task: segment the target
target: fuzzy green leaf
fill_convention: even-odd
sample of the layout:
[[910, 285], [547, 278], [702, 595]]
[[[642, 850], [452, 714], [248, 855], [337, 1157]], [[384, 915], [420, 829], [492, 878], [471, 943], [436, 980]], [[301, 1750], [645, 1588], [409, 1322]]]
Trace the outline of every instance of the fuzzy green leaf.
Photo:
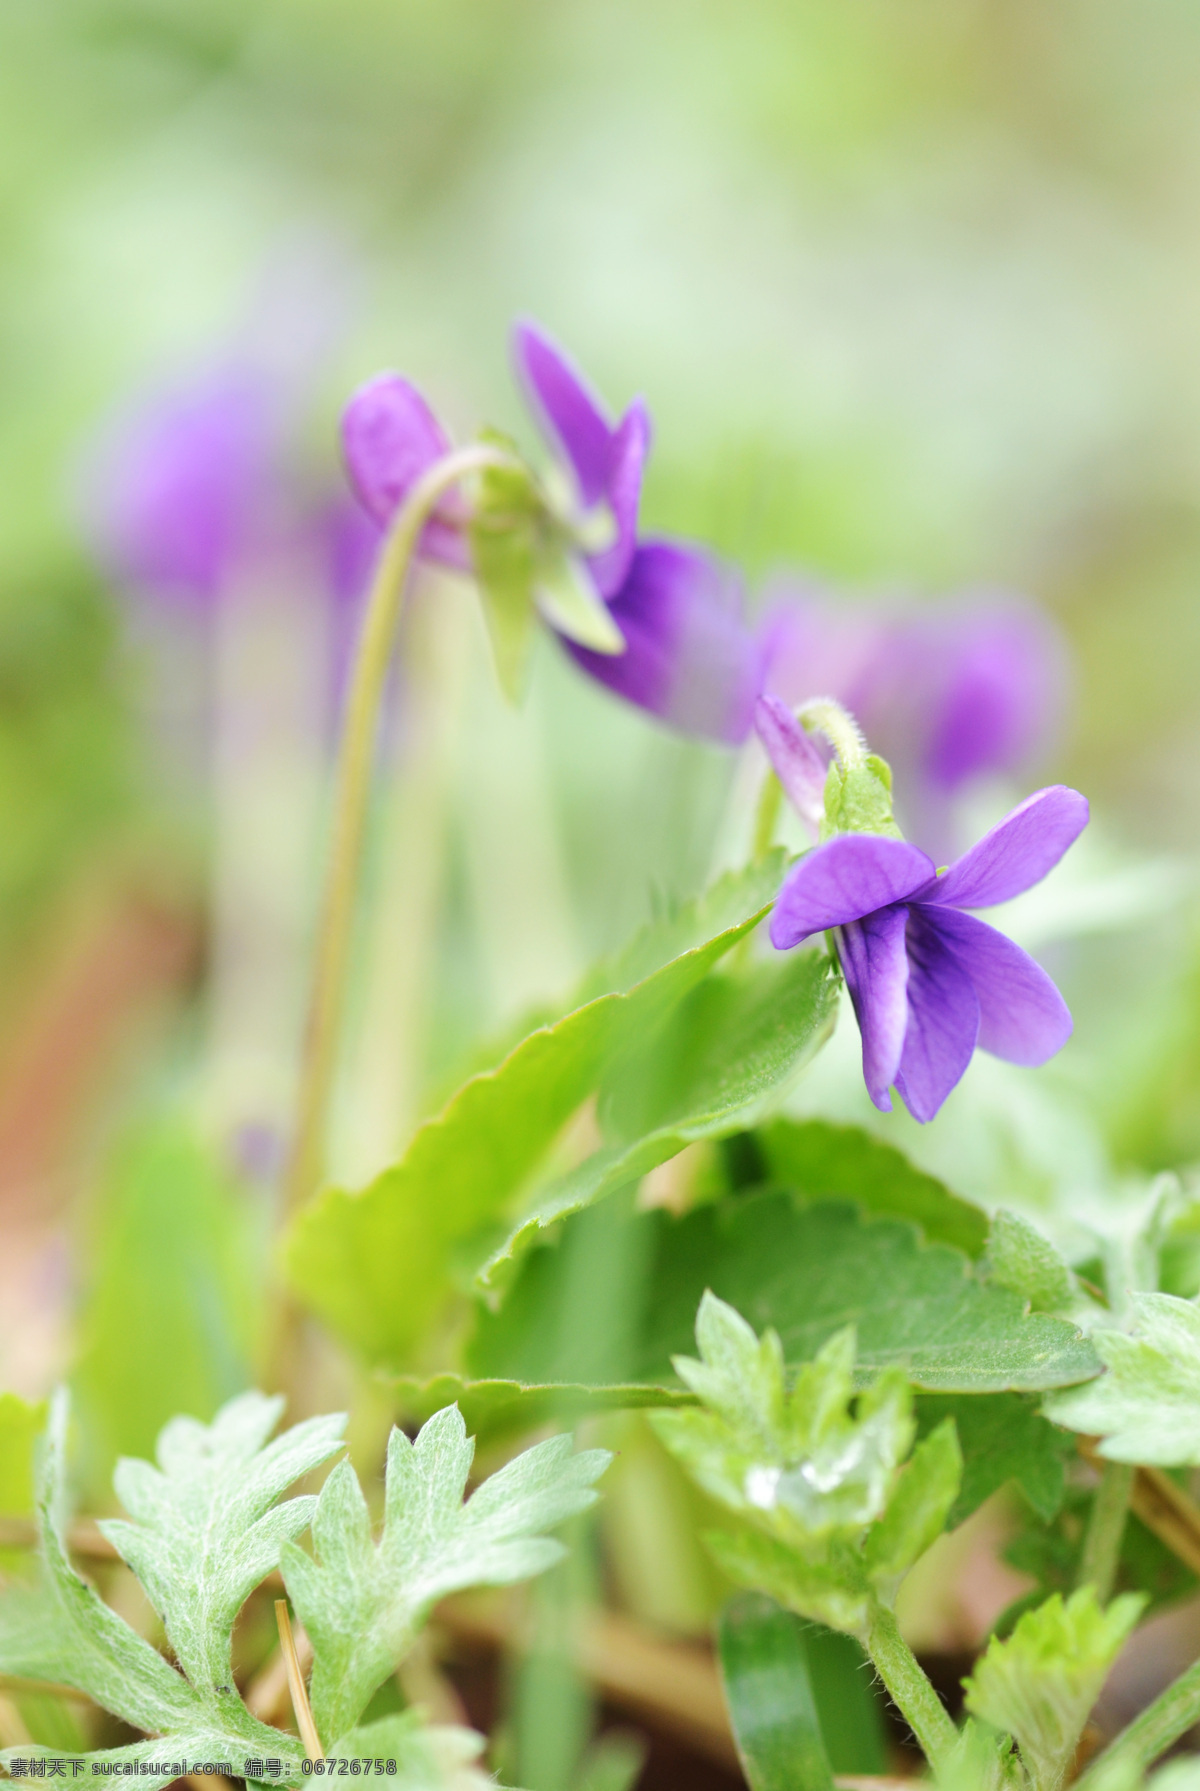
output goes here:
[[886, 1602], [891, 1602], [902, 1578], [942, 1532], [957, 1495], [962, 1476], [963, 1460], [953, 1420], [947, 1419], [916, 1447], [890, 1498], [885, 1512], [869, 1533], [864, 1551], [868, 1572]]
[[[677, 1218], [658, 1210], [628, 1220], [647, 1231], [645, 1292], [625, 1381], [674, 1393], [679, 1385], [670, 1360], [689, 1345], [696, 1309], [706, 1288], [780, 1336], [789, 1366], [812, 1360], [834, 1331], [853, 1323], [858, 1337], [857, 1372], [865, 1378], [887, 1366], [902, 1366], [914, 1385], [933, 1391], [988, 1393], [1011, 1389], [1038, 1391], [1087, 1379], [1099, 1372], [1099, 1358], [1074, 1325], [1050, 1315], [1027, 1315], [1019, 1297], [981, 1279], [962, 1255], [943, 1245], [924, 1246], [913, 1226], [889, 1219], [867, 1219], [846, 1204], [802, 1204], [786, 1193], [736, 1196]], [[546, 1387], [561, 1373], [564, 1324], [562, 1246], [533, 1250], [498, 1312], [479, 1307], [467, 1359], [472, 1375]]]
[[1122, 1595], [1102, 1610], [1090, 1585], [1075, 1592], [1065, 1604], [1058, 1593], [1022, 1617], [1007, 1640], [994, 1639], [964, 1684], [967, 1709], [1016, 1740], [1036, 1791], [1056, 1791], [1070, 1762], [1086, 1722], [1110, 1668], [1135, 1625], [1145, 1602], [1139, 1595]]
[[643, 932], [611, 963], [587, 978], [574, 1010], [531, 1033], [497, 1066], [471, 1077], [438, 1116], [419, 1128], [401, 1161], [359, 1193], [328, 1189], [298, 1216], [287, 1244], [288, 1273], [301, 1296], [338, 1333], [371, 1360], [400, 1366], [451, 1298], [462, 1257], [484, 1260], [516, 1198], [531, 1181], [564, 1125], [600, 1083], [617, 1057], [643, 1040], [767, 912], [783, 874], [784, 855], [779, 854], [719, 880], [703, 898]]
[[1022, 1217], [1000, 1208], [993, 1217], [987, 1245], [987, 1259], [992, 1280], [1028, 1301], [1033, 1311], [1068, 1312], [1078, 1299], [1074, 1278], [1069, 1267], [1049, 1241]]
[[918, 1432], [927, 1435], [949, 1416], [954, 1419], [964, 1460], [962, 1484], [946, 1523], [952, 1529], [972, 1514], [989, 1496], [1011, 1481], [1044, 1523], [1053, 1520], [1062, 1505], [1065, 1487], [1065, 1459], [1076, 1452], [1073, 1438], [1046, 1421], [1029, 1397], [1014, 1393], [981, 1394], [921, 1395], [917, 1401]]
[[1046, 1416], [1072, 1430], [1100, 1437], [1099, 1453], [1116, 1461], [1159, 1466], [1200, 1465], [1200, 1310], [1195, 1303], [1162, 1293], [1132, 1293], [1129, 1297], [1133, 1320], [1132, 1334], [1113, 1330], [1097, 1330], [1091, 1339], [1108, 1372], [1093, 1383], [1058, 1394], [1045, 1402]]
[[[54, 1399], [40, 1463], [38, 1501], [45, 1574], [39, 1587], [11, 1586], [0, 1597], [0, 1670], [73, 1686], [134, 1727], [160, 1738], [78, 1758], [86, 1762], [161, 1761], [170, 1765], [162, 1774], [139, 1774], [139, 1782], [151, 1791], [169, 1782], [201, 1761], [230, 1761], [234, 1772], [245, 1753], [282, 1758], [289, 1779], [299, 1780], [299, 1762], [292, 1739], [255, 1721], [230, 1686], [215, 1696], [210, 1688], [200, 1689], [175, 1670], [75, 1573], [67, 1557], [62, 1528], [67, 1403], [64, 1394]], [[62, 1754], [60, 1749], [24, 1746], [0, 1753], [0, 1762], [11, 1768], [13, 1758]]]
[[643, 1048], [617, 1062], [601, 1092], [600, 1119], [606, 1142], [577, 1168], [546, 1188], [484, 1265], [478, 1279], [485, 1290], [512, 1277], [516, 1259], [535, 1242], [538, 1233], [657, 1167], [694, 1142], [726, 1136], [753, 1124], [783, 1097], [788, 1085], [828, 1037], [835, 1018], [837, 987], [826, 955], [812, 950], [769, 962], [744, 975], [713, 975], [694, 990]]
[[495, 1791], [495, 1780], [478, 1764], [485, 1745], [483, 1736], [463, 1727], [423, 1726], [414, 1711], [404, 1711], [352, 1730], [329, 1749], [329, 1759], [367, 1759], [396, 1762], [397, 1774], [391, 1780], [394, 1791]]
[[928, 1241], [944, 1242], [976, 1257], [982, 1252], [988, 1236], [987, 1214], [949, 1191], [941, 1181], [917, 1168], [898, 1150], [857, 1127], [837, 1125], [818, 1120], [803, 1122], [779, 1119], [758, 1130], [753, 1139], [763, 1158], [765, 1179], [807, 1200], [851, 1199], [871, 1214], [914, 1220]]
[[319, 1498], [312, 1524], [315, 1558], [289, 1543], [281, 1555], [286, 1586], [315, 1649], [311, 1696], [314, 1718], [324, 1740], [340, 1736], [356, 1723], [371, 1696], [404, 1652], [434, 1600], [468, 1586], [506, 1584], [539, 1573], [561, 1557], [562, 1546], [542, 1533], [594, 1502], [592, 1486], [611, 1458], [603, 1451], [572, 1452], [569, 1437], [553, 1437], [518, 1456], [462, 1503], [474, 1449], [457, 1408], [449, 1407], [428, 1420], [414, 1443], [394, 1429], [388, 1447], [385, 1524], [379, 1545], [373, 1544], [365, 1501], [351, 1466], [343, 1462], [331, 1473]]
[[249, 1593], [278, 1565], [281, 1545], [307, 1527], [317, 1500], [311, 1495], [278, 1504], [281, 1493], [340, 1449], [345, 1415], [317, 1417], [296, 1425], [272, 1442], [266, 1442], [281, 1415], [284, 1399], [250, 1391], [225, 1404], [209, 1427], [187, 1417], [174, 1418], [161, 1432], [156, 1451], [159, 1467], [126, 1457], [117, 1464], [114, 1486], [132, 1520], [107, 1520], [99, 1527], [137, 1575], [163, 1622], [174, 1654], [193, 1686], [202, 1693], [228, 1693], [231, 1683], [231, 1632], [238, 1612]]

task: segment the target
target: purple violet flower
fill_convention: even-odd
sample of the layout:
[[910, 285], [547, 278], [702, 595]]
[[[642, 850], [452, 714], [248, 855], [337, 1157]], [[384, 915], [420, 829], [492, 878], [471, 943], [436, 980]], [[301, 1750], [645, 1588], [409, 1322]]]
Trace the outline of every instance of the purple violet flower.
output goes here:
[[[565, 355], [531, 323], [521, 321], [513, 331], [513, 354], [518, 376], [541, 429], [561, 457], [568, 491], [549, 493], [583, 543], [587, 571], [627, 644], [621, 653], [599, 653], [554, 630], [579, 667], [615, 694], [682, 730], [737, 744], [749, 733], [765, 660], [764, 649], [743, 622], [741, 587], [715, 558], [696, 547], [664, 540], [638, 541], [637, 526], [643, 470], [652, 435], [648, 413], [638, 398], [614, 424], [590, 386]], [[372, 378], [352, 396], [342, 421], [345, 457], [352, 484], [364, 507], [384, 526], [420, 475], [449, 449], [450, 441], [416, 387], [397, 373]], [[445, 498], [423, 536], [422, 553], [460, 570], [470, 570], [466, 505], [459, 494]]]
[[917, 1121], [931, 1121], [962, 1076], [976, 1047], [1019, 1065], [1040, 1065], [1060, 1049], [1073, 1030], [1069, 1010], [1047, 973], [1015, 943], [967, 911], [1006, 902], [1044, 878], [1078, 836], [1089, 819], [1085, 797], [1064, 786], [1051, 786], [1030, 796], [948, 869], [938, 873], [931, 858], [904, 840], [866, 833], [837, 834], [802, 857], [787, 875], [771, 918], [770, 937], [777, 950], [788, 950], [820, 932], [832, 930], [862, 1037], [864, 1079], [875, 1107], [890, 1112], [893, 1085]]

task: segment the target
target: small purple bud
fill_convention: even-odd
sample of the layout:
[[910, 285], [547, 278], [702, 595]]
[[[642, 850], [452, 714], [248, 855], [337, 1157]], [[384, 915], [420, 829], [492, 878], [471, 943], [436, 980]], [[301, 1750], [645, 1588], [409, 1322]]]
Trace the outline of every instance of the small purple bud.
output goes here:
[[824, 794], [827, 766], [820, 752], [790, 708], [777, 697], [767, 694], [758, 699], [754, 715], [755, 729], [786, 795], [798, 814], [815, 833], [819, 831], [824, 815]]
[[[353, 488], [370, 517], [385, 527], [421, 476], [450, 450], [450, 441], [420, 392], [411, 382], [395, 372], [374, 376], [352, 395], [343, 414], [342, 433], [345, 462]], [[422, 554], [460, 570], [469, 570], [470, 560], [462, 530], [467, 514], [460, 496], [450, 492], [442, 500], [422, 536]]]

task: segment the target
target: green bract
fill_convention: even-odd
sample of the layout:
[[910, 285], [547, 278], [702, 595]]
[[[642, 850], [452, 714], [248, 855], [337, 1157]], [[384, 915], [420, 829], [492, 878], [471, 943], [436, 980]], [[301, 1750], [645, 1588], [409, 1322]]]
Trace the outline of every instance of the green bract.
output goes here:
[[676, 1357], [676, 1370], [702, 1402], [702, 1409], [658, 1413], [651, 1419], [660, 1437], [710, 1495], [743, 1520], [742, 1529], [708, 1538], [719, 1563], [738, 1582], [767, 1593], [800, 1614], [865, 1637], [876, 1599], [889, 1604], [902, 1577], [941, 1529], [958, 1489], [961, 1464], [952, 1424], [943, 1425], [920, 1446], [904, 1475], [898, 1472], [915, 1435], [906, 1376], [886, 1370], [853, 1402], [854, 1332], [837, 1332], [787, 1388], [780, 1338], [769, 1329], [760, 1340], [737, 1312], [711, 1294], [705, 1295], [695, 1324], [701, 1361]]
[[993, 1639], [965, 1685], [967, 1709], [997, 1729], [1014, 1736], [1035, 1791], [1056, 1791], [1066, 1773], [1089, 1715], [1112, 1664], [1137, 1621], [1146, 1600], [1137, 1595], [1123, 1595], [1102, 1610], [1090, 1585], [1075, 1592], [1065, 1603], [1057, 1593], [1038, 1608], [1025, 1614], [1007, 1640]]

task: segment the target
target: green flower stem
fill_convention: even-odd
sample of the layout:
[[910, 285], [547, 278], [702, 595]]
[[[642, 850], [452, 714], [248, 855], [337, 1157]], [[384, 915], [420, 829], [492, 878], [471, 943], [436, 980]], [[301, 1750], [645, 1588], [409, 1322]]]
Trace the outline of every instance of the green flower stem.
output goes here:
[[824, 733], [834, 747], [843, 768], [847, 770], [864, 766], [868, 756], [866, 742], [853, 717], [835, 699], [819, 698], [806, 703], [797, 711], [797, 719], [810, 732], [818, 730]]
[[959, 1741], [958, 1731], [930, 1681], [901, 1635], [894, 1613], [876, 1600], [869, 1620], [865, 1646], [890, 1696], [907, 1722], [935, 1773], [945, 1762]]
[[1199, 1660], [1189, 1668], [1120, 1734], [1076, 1782], [1074, 1791], [1097, 1791], [1112, 1778], [1123, 1780], [1122, 1773], [1127, 1772], [1131, 1782], [1138, 1780], [1141, 1774], [1175, 1742], [1200, 1720], [1200, 1664]]
[[760, 794], [756, 812], [752, 857], [754, 861], [763, 858], [770, 849], [780, 810], [783, 791], [778, 777], [773, 770], [768, 769]]
[[285, 1210], [293, 1211], [309, 1197], [322, 1173], [327, 1119], [334, 1077], [365, 824], [383, 692], [408, 577], [422, 531], [444, 493], [463, 478], [485, 468], [510, 464], [511, 456], [492, 446], [476, 445], [450, 453], [430, 467], [412, 489], [390, 526], [368, 600], [365, 620], [355, 662], [337, 768], [332, 841], [317, 938], [315, 967], [300, 1079], [296, 1122], [285, 1186]]
[[1132, 1466], [1117, 1462], [1105, 1462], [1096, 1492], [1084, 1541], [1077, 1582], [1079, 1586], [1093, 1585], [1099, 1604], [1105, 1605], [1112, 1595], [1136, 1469]]

